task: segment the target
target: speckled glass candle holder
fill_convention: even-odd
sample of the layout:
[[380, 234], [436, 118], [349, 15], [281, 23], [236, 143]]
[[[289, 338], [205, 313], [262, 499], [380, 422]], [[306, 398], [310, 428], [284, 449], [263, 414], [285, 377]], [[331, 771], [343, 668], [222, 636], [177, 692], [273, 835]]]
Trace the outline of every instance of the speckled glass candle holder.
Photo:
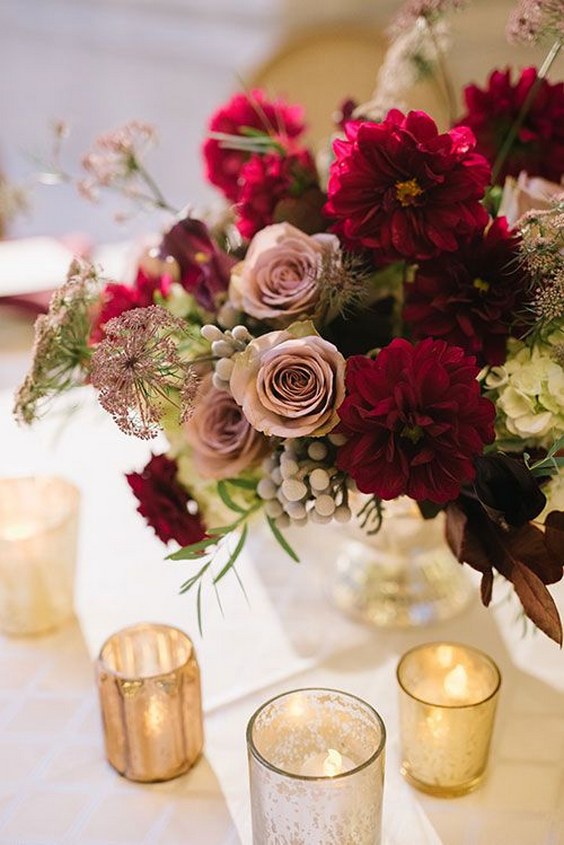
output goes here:
[[427, 793], [441, 797], [453, 797], [465, 794], [476, 788], [482, 780], [486, 770], [501, 678], [498, 668], [488, 656], [473, 648], [453, 643], [432, 643], [417, 647], [407, 652], [400, 661], [397, 671], [400, 693], [400, 722], [402, 753], [402, 773], [409, 783]]
[[53, 630], [73, 616], [73, 606], [80, 492], [73, 484], [59, 477], [38, 477], [0, 478], [0, 630], [9, 635], [33, 635]]
[[148, 782], [169, 780], [187, 771], [201, 754], [203, 743], [200, 673], [192, 642], [182, 631], [165, 625], [142, 623], [122, 630], [110, 637], [102, 647], [96, 668], [102, 715], [107, 759], [116, 770], [130, 780]]
[[262, 705], [252, 717], [247, 728], [253, 831], [253, 845], [379, 845], [381, 841], [381, 823], [384, 771], [385, 728], [381, 718], [371, 706], [352, 695], [329, 689], [302, 689], [283, 694]]

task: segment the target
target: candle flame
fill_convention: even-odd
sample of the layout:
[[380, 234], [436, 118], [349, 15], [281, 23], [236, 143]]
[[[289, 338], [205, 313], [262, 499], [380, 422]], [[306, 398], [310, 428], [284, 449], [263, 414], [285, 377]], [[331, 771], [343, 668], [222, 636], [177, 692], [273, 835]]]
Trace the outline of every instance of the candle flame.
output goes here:
[[440, 666], [445, 669], [452, 665], [454, 656], [454, 651], [453, 647], [449, 645], [443, 644], [438, 647], [436, 652], [437, 660]]
[[458, 699], [462, 699], [466, 697], [468, 693], [468, 676], [466, 670], [462, 665], [458, 664], [455, 668], [450, 671], [445, 677], [444, 682], [444, 689], [447, 694], [453, 698]]
[[342, 757], [340, 753], [334, 749], [330, 748], [324, 761], [323, 766], [323, 775], [327, 777], [333, 777], [341, 773], [342, 773]]
[[37, 525], [27, 522], [4, 525], [0, 529], [0, 534], [4, 540], [11, 542], [17, 542], [31, 538], [38, 529]]

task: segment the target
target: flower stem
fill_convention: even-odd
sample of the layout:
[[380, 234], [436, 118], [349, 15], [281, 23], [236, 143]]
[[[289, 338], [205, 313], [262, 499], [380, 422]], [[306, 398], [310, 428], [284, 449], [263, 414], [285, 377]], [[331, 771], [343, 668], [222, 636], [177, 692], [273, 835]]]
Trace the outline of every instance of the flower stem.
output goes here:
[[161, 209], [166, 210], [174, 214], [178, 214], [178, 209], [176, 209], [168, 203], [156, 182], [147, 170], [136, 159], [136, 167], [137, 171], [151, 192], [156, 206]]
[[502, 144], [494, 163], [492, 171], [492, 182], [495, 183], [501, 171], [503, 165], [533, 104], [540, 87], [543, 81], [555, 60], [562, 46], [562, 42], [558, 39], [552, 46], [546, 57], [534, 83], [531, 87], [524, 101], [518, 114]]
[[442, 82], [442, 91], [445, 101], [447, 109], [449, 124], [453, 124], [456, 118], [457, 112], [456, 94], [452, 82], [447, 66], [444, 52], [441, 47], [433, 26], [425, 16], [427, 28], [435, 51], [438, 74]]

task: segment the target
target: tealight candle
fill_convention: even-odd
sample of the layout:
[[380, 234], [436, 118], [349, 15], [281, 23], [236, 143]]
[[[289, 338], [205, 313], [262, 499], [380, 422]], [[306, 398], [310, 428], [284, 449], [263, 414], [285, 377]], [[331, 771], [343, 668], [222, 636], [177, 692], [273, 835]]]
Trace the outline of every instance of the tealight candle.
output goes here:
[[96, 668], [105, 739], [107, 759], [118, 772], [131, 780], [148, 782], [169, 780], [187, 771], [201, 754], [203, 743], [200, 673], [192, 642], [182, 631], [168, 626], [142, 623], [122, 630], [110, 637], [102, 647]]
[[79, 492], [75, 486], [60, 478], [50, 477], [0, 478], [0, 629], [10, 635], [37, 634], [54, 629], [72, 616], [78, 526]]
[[254, 845], [275, 842], [280, 845], [343, 845], [350, 842], [356, 845], [378, 845], [381, 841], [381, 820], [384, 766], [385, 728], [379, 715], [366, 703], [354, 696], [339, 691], [322, 689], [303, 689], [282, 694], [261, 706], [251, 719], [247, 729]]
[[400, 720], [402, 747], [402, 773], [411, 784], [424, 791], [439, 796], [452, 796], [465, 794], [478, 786], [484, 775], [486, 769], [501, 677], [498, 668], [488, 656], [471, 647], [450, 643], [433, 643], [414, 648], [403, 656], [398, 666], [397, 675], [400, 688]]

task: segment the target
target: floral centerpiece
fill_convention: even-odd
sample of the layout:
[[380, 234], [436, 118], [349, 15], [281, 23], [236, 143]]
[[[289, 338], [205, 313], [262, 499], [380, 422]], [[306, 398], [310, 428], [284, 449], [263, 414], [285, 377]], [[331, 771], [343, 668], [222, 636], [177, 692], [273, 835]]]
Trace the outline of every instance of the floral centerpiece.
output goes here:
[[[170, 447], [128, 478], [142, 514], [163, 541], [181, 545], [170, 557], [194, 561], [194, 573], [181, 589], [200, 588], [206, 576], [216, 584], [235, 566], [254, 515], [262, 512], [276, 539], [295, 558], [284, 532], [287, 527], [358, 519], [368, 532], [377, 531], [386, 515], [386, 501], [411, 496], [427, 519], [446, 511], [446, 538], [457, 559], [482, 573], [481, 600], [489, 605], [495, 571], [511, 582], [529, 618], [556, 642], [562, 643], [562, 624], [547, 585], [562, 579], [564, 562], [563, 460], [564, 428], [564, 193], [564, 91], [546, 76], [563, 40], [559, 4], [550, 0], [523, 0], [511, 17], [510, 37], [535, 42], [549, 35], [554, 43], [542, 69], [494, 70], [485, 86], [469, 85], [464, 92], [466, 111], [443, 132], [426, 112], [400, 110], [402, 89], [418, 75], [435, 74], [452, 114], [455, 106], [444, 63], [447, 13], [464, 4], [458, 0], [411, 0], [396, 19], [375, 96], [368, 104], [344, 103], [326, 168], [305, 144], [303, 110], [257, 91], [237, 94], [212, 116], [203, 150], [207, 179], [222, 192], [228, 204], [221, 220], [207, 221], [179, 214], [154, 249], [142, 256], [133, 285], [104, 281], [98, 269], [78, 261], [37, 326], [34, 363], [15, 400], [18, 418], [32, 422], [52, 395], [82, 382], [94, 385], [101, 403], [124, 432], [148, 439], [164, 428]], [[144, 164], [153, 129], [137, 122], [100, 139], [84, 160], [80, 191], [91, 199], [103, 188], [118, 189], [137, 202], [171, 210]], [[365, 494], [361, 512], [353, 513], [352, 490]], [[215, 554], [225, 544], [230, 549], [218, 572]]]

